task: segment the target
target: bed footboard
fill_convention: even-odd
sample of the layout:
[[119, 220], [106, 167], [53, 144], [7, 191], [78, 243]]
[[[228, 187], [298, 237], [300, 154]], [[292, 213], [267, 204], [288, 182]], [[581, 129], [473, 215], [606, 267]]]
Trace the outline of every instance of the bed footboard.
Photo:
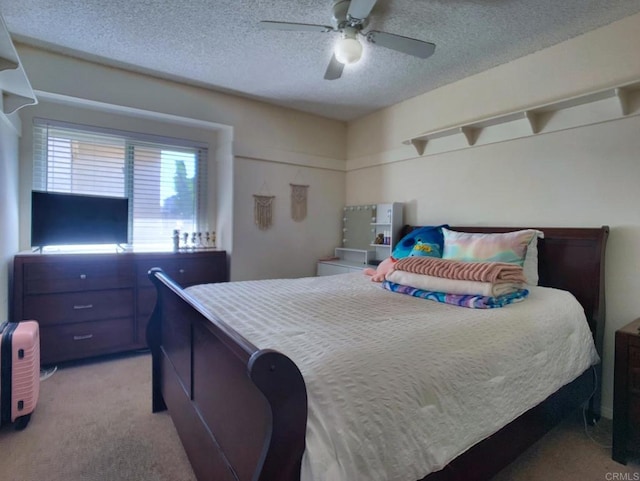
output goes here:
[[152, 269], [149, 275], [157, 290], [158, 300], [147, 329], [147, 339], [152, 355], [152, 406], [154, 413], [168, 408], [198, 481], [299, 480], [301, 459], [304, 451], [307, 413], [306, 389], [300, 371], [289, 358], [274, 350], [259, 350], [222, 321], [207, 314], [202, 307], [159, 269]]

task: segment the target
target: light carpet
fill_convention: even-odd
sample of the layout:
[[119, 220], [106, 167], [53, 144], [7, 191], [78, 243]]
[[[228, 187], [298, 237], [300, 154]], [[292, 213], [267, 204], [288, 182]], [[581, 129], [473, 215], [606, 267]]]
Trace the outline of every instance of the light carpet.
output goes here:
[[[151, 414], [151, 360], [148, 352], [60, 366], [55, 374], [42, 382], [40, 400], [29, 425], [22, 431], [14, 431], [9, 425], [0, 430], [0, 481], [196, 481], [171, 420], [166, 412]], [[581, 416], [577, 413], [548, 434], [495, 477], [493, 481], [640, 481], [640, 459], [634, 457], [625, 467], [610, 458], [611, 421], [604, 419], [595, 427], [589, 427], [586, 434]]]

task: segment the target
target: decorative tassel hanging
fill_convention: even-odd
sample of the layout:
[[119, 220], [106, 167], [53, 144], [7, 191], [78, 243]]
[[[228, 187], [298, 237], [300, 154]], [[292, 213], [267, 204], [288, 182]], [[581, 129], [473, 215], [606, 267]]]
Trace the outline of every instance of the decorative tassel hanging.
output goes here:
[[291, 188], [291, 216], [294, 221], [299, 222], [305, 219], [307, 214], [307, 197], [308, 185], [304, 185], [290, 184]]
[[276, 196], [262, 195], [254, 195], [254, 221], [260, 230], [266, 230], [271, 227], [273, 216], [273, 200]]

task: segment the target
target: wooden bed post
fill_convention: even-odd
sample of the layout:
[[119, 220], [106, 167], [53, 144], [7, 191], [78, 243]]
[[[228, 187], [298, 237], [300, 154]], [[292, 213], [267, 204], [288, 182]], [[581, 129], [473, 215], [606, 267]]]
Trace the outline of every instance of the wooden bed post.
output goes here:
[[161, 290], [158, 285], [159, 282], [153, 274], [156, 272], [163, 272], [158, 268], [152, 268], [149, 272], [149, 277], [155, 286], [158, 298], [153, 311], [149, 322], [147, 326], [146, 337], [152, 356], [152, 412], [156, 413], [167, 409], [162, 393], [161, 382], [162, 378], [160, 352], [161, 346], [161, 298]]
[[271, 406], [272, 414], [272, 429], [270, 444], [261, 472], [260, 481], [283, 480], [298, 480], [300, 475], [301, 462], [305, 447], [307, 412], [307, 399], [305, 383], [300, 372], [297, 367], [289, 358], [274, 350], [260, 350], [252, 355], [248, 366], [249, 374], [252, 380], [263, 393]]
[[153, 268], [148, 273], [158, 292], [157, 302], [147, 329], [147, 339], [152, 355], [152, 412], [168, 409], [196, 475], [199, 481], [236, 481], [241, 480], [268, 481], [298, 481], [305, 447], [307, 408], [306, 387], [301, 373], [293, 361], [278, 351], [267, 349], [260, 350], [219, 319], [209, 313], [159, 269]]
[[[610, 230], [608, 226], [602, 226], [598, 239], [596, 240], [594, 262], [596, 262], [596, 270], [598, 274], [599, 284], [599, 294], [595, 296], [597, 300], [589, 323], [593, 335], [596, 348], [602, 361], [594, 368], [595, 384], [595, 390], [594, 394], [589, 401], [589, 407], [587, 411], [587, 421], [590, 425], [594, 425], [601, 417], [602, 377], [602, 366], [604, 358], [604, 338], [606, 321], [605, 270], [605, 260], [606, 246]], [[589, 319], [590, 313], [586, 313]]]

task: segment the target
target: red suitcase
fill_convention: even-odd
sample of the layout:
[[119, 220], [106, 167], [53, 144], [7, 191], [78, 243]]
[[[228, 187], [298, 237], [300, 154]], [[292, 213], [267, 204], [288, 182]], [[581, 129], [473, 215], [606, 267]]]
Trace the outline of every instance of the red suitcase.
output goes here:
[[26, 427], [35, 408], [39, 397], [40, 373], [40, 351], [39, 328], [37, 321], [30, 320], [17, 323], [13, 322], [7, 322], [0, 325], [0, 425], [15, 423], [15, 429], [20, 430]]

